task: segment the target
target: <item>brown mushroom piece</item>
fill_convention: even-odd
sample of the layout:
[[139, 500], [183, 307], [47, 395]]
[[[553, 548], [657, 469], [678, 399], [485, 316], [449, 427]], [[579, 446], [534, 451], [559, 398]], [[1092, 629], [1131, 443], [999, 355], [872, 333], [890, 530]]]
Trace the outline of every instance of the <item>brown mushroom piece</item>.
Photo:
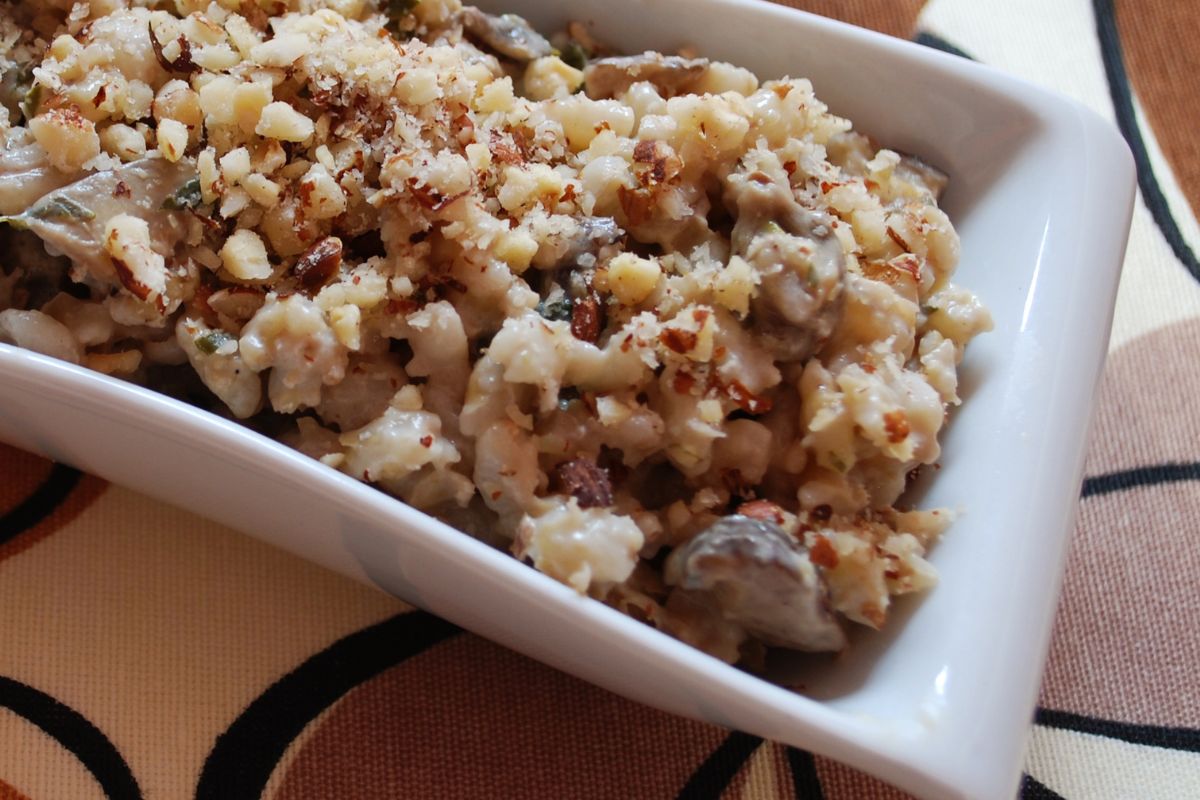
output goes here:
[[465, 31], [489, 49], [501, 55], [520, 62], [528, 62], [553, 54], [553, 48], [549, 41], [533, 29], [526, 20], [516, 14], [491, 15], [471, 6], [462, 9], [460, 18]]
[[949, 182], [949, 177], [946, 173], [915, 156], [901, 154], [900, 162], [896, 167], [894, 173], [902, 179], [927, 189], [935, 201], [939, 201]]
[[59, 188], [72, 182], [73, 176], [62, 173], [51, 166], [46, 152], [33, 138], [27, 128], [14, 128], [7, 135], [6, 147], [0, 154], [0, 215], [18, 215], [32, 207], [38, 199]]
[[[96, 172], [42, 196], [17, 215], [0, 218], [15, 228], [31, 231], [41, 239], [49, 252], [71, 258], [76, 281], [81, 280], [83, 271], [102, 280], [115, 277], [102, 246], [105, 224], [112, 218], [125, 212], [148, 222], [155, 251], [170, 254], [187, 231], [177, 196], [195, 180], [195, 164], [184, 161], [173, 163], [157, 158], [143, 158], [112, 169]], [[7, 184], [0, 180], [0, 206], [7, 207]], [[199, 186], [195, 182], [196, 199], [199, 203]]]
[[801, 207], [785, 186], [748, 177], [735, 184], [737, 212], [737, 222], [732, 233], [733, 248], [758, 274], [760, 287], [750, 306], [749, 325], [773, 355], [782, 361], [803, 361], [833, 332], [842, 312], [846, 259], [829, 214]]
[[603, 58], [589, 62], [584, 70], [584, 85], [587, 96], [593, 99], [613, 98], [621, 95], [636, 83], [645, 81], [654, 85], [660, 92], [669, 97], [680, 94], [696, 83], [709, 70], [709, 61], [705, 59], [691, 59], [678, 56], [666, 56], [651, 51], [639, 55]]
[[601, 250], [620, 241], [624, 234], [614, 218], [608, 217], [583, 216], [575, 219], [574, 229], [551, 233], [544, 238], [533, 264], [540, 269], [569, 269], [594, 267]]
[[809, 558], [807, 549], [774, 523], [736, 514], [720, 519], [696, 535], [671, 556], [674, 582], [681, 588], [704, 597], [728, 620], [737, 624], [767, 645], [809, 652], [834, 652], [842, 650], [847, 644], [846, 636], [829, 607], [828, 589], [819, 571]]

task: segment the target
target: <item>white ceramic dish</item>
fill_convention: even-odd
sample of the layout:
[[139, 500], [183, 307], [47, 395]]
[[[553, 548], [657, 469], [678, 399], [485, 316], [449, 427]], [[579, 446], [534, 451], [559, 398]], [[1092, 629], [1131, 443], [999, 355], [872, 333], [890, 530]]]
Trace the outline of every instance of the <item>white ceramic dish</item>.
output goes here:
[[966, 512], [931, 556], [943, 580], [925, 599], [905, 601], [884, 634], [858, 636], [851, 651], [837, 660], [801, 659], [778, 666], [776, 676], [806, 686], [805, 697], [716, 661], [573, 591], [366, 486], [231, 423], [131, 385], [0, 345], [0, 438], [190, 509], [397, 595], [510, 647], [647, 704], [772, 738], [850, 763], [920, 795], [1009, 799], [1015, 791], [1075, 507], [1093, 392], [1102, 365], [1134, 191], [1132, 163], [1124, 144], [1106, 122], [1071, 102], [970, 62], [777, 6], [733, 0], [621, 0], [617, 2], [504, 0], [480, 5], [522, 13], [547, 31], [572, 18], [593, 22], [598, 36], [628, 51], [693, 44], [703, 53], [750, 67], [763, 76], [805, 75], [834, 110], [890, 146], [921, 155], [953, 176], [945, 203], [963, 238], [961, 282], [979, 292], [995, 314], [996, 330], [971, 344], [964, 372], [966, 403], [949, 428], [941, 470], [921, 500]]

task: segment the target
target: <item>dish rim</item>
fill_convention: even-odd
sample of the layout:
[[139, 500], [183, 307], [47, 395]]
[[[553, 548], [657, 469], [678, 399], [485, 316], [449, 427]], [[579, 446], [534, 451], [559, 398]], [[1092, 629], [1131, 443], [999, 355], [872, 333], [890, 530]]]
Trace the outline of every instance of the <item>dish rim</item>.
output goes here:
[[[789, 691], [742, 672], [604, 606], [579, 597], [573, 591], [503, 553], [446, 526], [391, 497], [235, 423], [160, 394], [78, 367], [0, 344], [0, 369], [9, 388], [37, 389], [64, 402], [90, 396], [103, 399], [119, 424], [149, 427], [182, 426], [173, 433], [160, 430], [158, 435], [223, 458], [235, 457], [241, 464], [270, 468], [274, 478], [323, 495], [354, 517], [368, 510], [408, 526], [408, 538], [425, 537], [424, 544], [470, 560], [473, 573], [492, 582], [509, 581], [535, 599], [582, 618], [599, 632], [666, 660], [677, 669], [688, 674], [692, 686], [731, 690], [736, 698], [757, 709], [761, 723], [757, 732], [842, 759], [918, 792], [998, 796], [996, 780], [1014, 785], [1019, 774], [1011, 763], [967, 773], [945, 761], [962, 761], [973, 755], [948, 748], [921, 754], [918, 740], [855, 719], [816, 700]], [[817, 33], [832, 32], [980, 82], [1030, 110], [1043, 127], [1032, 132], [1046, 135], [1073, 120], [1093, 139], [1091, 146], [1126, 158], [1111, 183], [1128, 185], [1126, 211], [1122, 212], [1119, 196], [1104, 213], [1113, 221], [1107, 239], [1120, 241], [1121, 246], [1110, 251], [1109, 277], [1113, 285], [1104, 330], [1111, 324], [1111, 309], [1133, 198], [1133, 166], [1126, 145], [1104, 120], [1075, 102], [973, 62], [785, 7], [742, 0], [702, 0], [694, 6], [743, 9], [790, 20]], [[1048, 640], [1050, 607], [1034, 636], [1036, 653], [1029, 670], [1039, 676]], [[1055, 572], [1060, 580], [1069, 527], [1058, 535]], [[1092, 374], [1093, 383], [1099, 376], [1104, 353], [1101, 349]], [[1080, 444], [1075, 471], [1076, 484], [1082, 469], [1083, 450]], [[1034, 696], [1018, 700], [1030, 717]], [[651, 5], [682, 5], [681, 0], [655, 0]], [[340, 568], [362, 581], [366, 576]], [[1127, 219], [1122, 234], [1120, 218]], [[1049, 594], [1057, 599], [1057, 586]]]

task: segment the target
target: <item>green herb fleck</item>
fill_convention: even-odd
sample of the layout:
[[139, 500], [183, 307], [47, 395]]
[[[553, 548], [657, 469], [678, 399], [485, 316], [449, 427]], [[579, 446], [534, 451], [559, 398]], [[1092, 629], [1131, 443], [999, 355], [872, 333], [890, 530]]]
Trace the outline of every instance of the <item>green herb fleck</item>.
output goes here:
[[392, 33], [398, 35], [404, 34], [412, 36], [411, 26], [401, 24], [405, 19], [410, 16], [421, 0], [388, 0], [385, 13], [389, 21], [385, 27]]
[[545, 319], [553, 321], [570, 321], [572, 317], [573, 305], [571, 298], [564, 296], [552, 301], [543, 300], [536, 307], [537, 312]]
[[764, 226], [764, 232], [770, 234], [782, 234], [786, 232], [776, 221], [767, 221]]
[[163, 210], [179, 210], [196, 208], [202, 201], [202, 194], [199, 176], [186, 182], [162, 203]]
[[25, 93], [19, 105], [21, 111], [26, 121], [32, 120], [36, 116], [41, 104], [42, 90], [41, 84], [33, 83]]
[[31, 221], [64, 220], [90, 221], [96, 217], [94, 212], [77, 202], [63, 195], [56, 195], [44, 199], [37, 204], [20, 215], [6, 216], [0, 216], [0, 223], [8, 224], [19, 230], [26, 230], [30, 228]]
[[232, 336], [224, 331], [220, 330], [213, 330], [198, 337], [194, 340], [194, 344], [199, 351], [206, 355], [213, 355], [224, 345], [233, 340]]
[[73, 200], [63, 195], [57, 195], [49, 198], [27, 212], [29, 218], [40, 220], [63, 219], [72, 219], [84, 221], [95, 219], [95, 213]]
[[562, 61], [575, 69], [582, 70], [586, 67], [589, 59], [589, 52], [581, 45], [575, 41], [569, 41], [563, 48], [560, 55]]

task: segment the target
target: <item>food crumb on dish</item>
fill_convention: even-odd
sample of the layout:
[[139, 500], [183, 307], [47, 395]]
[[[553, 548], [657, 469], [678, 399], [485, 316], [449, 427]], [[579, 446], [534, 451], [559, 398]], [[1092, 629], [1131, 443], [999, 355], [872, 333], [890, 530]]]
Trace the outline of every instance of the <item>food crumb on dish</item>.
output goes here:
[[913, 474], [940, 457], [938, 437], [958, 399], [958, 367], [968, 342], [992, 323], [973, 293], [950, 282], [959, 258], [958, 236], [938, 203], [948, 177], [917, 158], [880, 147], [827, 109], [804, 78], [762, 81], [747, 70], [692, 54], [616, 53], [575, 24], [548, 38], [514, 15], [492, 15], [454, 1], [289, 0], [270, 13], [253, 4], [181, 1], [168, 5], [17, 3], [0, 11], [0, 210], [5, 257], [0, 278], [0, 339], [169, 393], [250, 426], [521, 558], [555, 579], [727, 661], [755, 665], [767, 646], [826, 653], [845, 648], [847, 623], [882, 628], [894, 596], [929, 589], [937, 576], [924, 554], [953, 520], [950, 512], [896, 507]]

